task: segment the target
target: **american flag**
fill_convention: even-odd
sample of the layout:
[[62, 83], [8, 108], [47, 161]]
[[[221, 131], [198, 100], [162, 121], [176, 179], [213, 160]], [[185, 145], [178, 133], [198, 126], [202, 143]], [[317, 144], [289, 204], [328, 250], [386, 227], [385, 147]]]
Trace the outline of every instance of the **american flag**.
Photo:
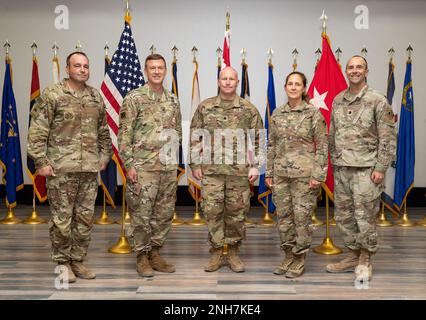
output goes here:
[[113, 160], [117, 162], [122, 178], [125, 179], [125, 170], [118, 153], [117, 139], [119, 124], [119, 113], [124, 98], [128, 92], [145, 84], [142, 68], [138, 56], [136, 47], [129, 22], [126, 19], [124, 29], [121, 36], [117, 51], [113, 55], [112, 60], [108, 68], [103, 82], [101, 86], [101, 94], [106, 106], [107, 117], [114, 155]]

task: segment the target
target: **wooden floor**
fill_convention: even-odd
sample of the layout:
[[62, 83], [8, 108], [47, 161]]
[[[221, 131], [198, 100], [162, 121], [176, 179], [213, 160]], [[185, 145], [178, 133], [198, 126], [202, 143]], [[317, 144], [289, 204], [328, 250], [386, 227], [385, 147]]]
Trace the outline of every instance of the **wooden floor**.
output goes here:
[[[405, 228], [397, 226], [379, 229], [380, 249], [373, 258], [374, 276], [366, 289], [356, 289], [352, 273], [330, 274], [325, 272], [325, 264], [338, 260], [341, 256], [326, 256], [308, 252], [306, 273], [295, 281], [271, 274], [282, 258], [279, 248], [276, 227], [251, 226], [247, 230], [247, 238], [242, 247], [241, 255], [246, 264], [246, 273], [235, 274], [225, 266], [217, 272], [207, 273], [202, 270], [209, 257], [206, 226], [174, 226], [162, 252], [167, 259], [176, 264], [177, 271], [173, 274], [156, 274], [154, 278], [148, 279], [139, 278], [135, 270], [135, 254], [110, 254], [106, 250], [118, 240], [121, 225], [94, 226], [87, 264], [98, 274], [95, 280], [78, 280], [67, 289], [55, 290], [55, 266], [50, 260], [50, 244], [47, 225], [32, 226], [20, 224], [16, 225], [0, 225], [0, 299], [198, 299], [280, 299], [426, 299], [426, 227]], [[313, 248], [321, 243], [325, 233], [325, 227], [319, 227], [314, 234]], [[414, 221], [421, 219], [426, 212], [424, 207], [409, 210]], [[177, 208], [180, 217], [187, 219], [192, 217], [193, 208]], [[15, 210], [18, 217], [25, 218], [31, 211], [29, 207], [20, 207]], [[336, 245], [343, 246], [336, 227], [331, 227], [332, 238]], [[260, 208], [254, 208], [249, 216], [257, 221], [261, 216]], [[48, 208], [44, 207], [39, 210], [43, 217], [48, 218]], [[109, 213], [112, 218], [119, 218], [118, 209]], [[323, 210], [319, 210], [319, 218], [323, 217]], [[102, 208], [97, 208], [98, 215]]]

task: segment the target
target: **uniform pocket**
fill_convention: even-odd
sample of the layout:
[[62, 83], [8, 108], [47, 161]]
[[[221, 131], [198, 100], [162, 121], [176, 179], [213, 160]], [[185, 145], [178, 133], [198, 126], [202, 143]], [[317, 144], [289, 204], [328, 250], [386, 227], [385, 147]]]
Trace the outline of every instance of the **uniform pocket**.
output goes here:
[[361, 112], [362, 112], [357, 122], [358, 122], [359, 125], [365, 128], [370, 128], [373, 124], [375, 120], [374, 115], [374, 111], [373, 107], [368, 104], [366, 104]]

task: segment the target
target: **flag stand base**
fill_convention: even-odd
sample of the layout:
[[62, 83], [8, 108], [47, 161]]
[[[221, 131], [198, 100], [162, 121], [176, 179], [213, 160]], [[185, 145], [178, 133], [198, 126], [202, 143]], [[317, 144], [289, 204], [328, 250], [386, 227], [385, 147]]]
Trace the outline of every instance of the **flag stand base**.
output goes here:
[[187, 222], [187, 224], [195, 226], [199, 226], [207, 224], [206, 223], [204, 219], [202, 219], [198, 211], [196, 213], [195, 211], [194, 217], [193, 219]]
[[251, 219], [247, 217], [245, 219], [245, 224], [248, 225], [255, 225], [256, 223]]
[[263, 217], [258, 223], [258, 225], [270, 227], [275, 225], [275, 222], [271, 216], [269, 212], [265, 212], [264, 216]]
[[9, 225], [21, 224], [22, 222], [22, 220], [16, 217], [14, 213], [10, 207], [8, 210], [7, 216], [4, 219], [0, 220], [0, 224]]
[[125, 236], [121, 236], [118, 241], [117, 244], [108, 249], [109, 254], [110, 253], [119, 254], [126, 254], [131, 253], [132, 250], [127, 238]]
[[326, 237], [325, 239], [324, 237], [323, 243], [319, 246], [313, 249], [314, 252], [319, 254], [330, 255], [336, 255], [342, 253], [342, 249], [341, 249], [335, 245], [330, 237]]
[[316, 214], [316, 210], [315, 210], [312, 215], [311, 219], [312, 223], [316, 226], [320, 226], [324, 225], [324, 222], [318, 218]]
[[101, 216], [97, 219], [96, 219], [94, 223], [100, 225], [107, 225], [114, 224], [116, 221], [113, 220], [108, 217], [108, 213], [104, 210], [101, 212]]
[[39, 217], [37, 212], [34, 208], [30, 217], [23, 221], [23, 224], [34, 225], [43, 224], [47, 223], [47, 220], [43, 219], [44, 218]]
[[[125, 214], [124, 223], [126, 224], [130, 224], [131, 222], [131, 220], [130, 215], [128, 211], [126, 211]], [[116, 222], [116, 223], [121, 225], [122, 223], [122, 219], [121, 219]]]
[[382, 212], [377, 220], [376, 225], [382, 227], [388, 227], [393, 226], [393, 223], [391, 221], [387, 220], [386, 215]]
[[416, 224], [410, 220], [409, 219], [407, 213], [404, 213], [400, 221], [397, 225], [399, 226], [406, 227], [412, 227], [416, 226]]
[[426, 215], [423, 219], [417, 222], [417, 225], [420, 226], [426, 227]]
[[175, 210], [173, 218], [172, 223], [173, 226], [177, 226], [185, 224], [185, 221], [184, 220], [179, 218], [177, 215], [176, 211]]

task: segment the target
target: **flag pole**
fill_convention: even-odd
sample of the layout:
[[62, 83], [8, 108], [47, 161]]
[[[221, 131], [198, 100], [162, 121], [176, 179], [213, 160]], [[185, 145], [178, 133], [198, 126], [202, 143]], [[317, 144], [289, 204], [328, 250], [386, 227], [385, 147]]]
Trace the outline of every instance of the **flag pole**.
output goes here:
[[205, 220], [201, 218], [199, 211], [199, 199], [198, 192], [199, 192], [198, 188], [194, 187], [195, 195], [195, 204], [196, 204], [194, 216], [190, 221], [186, 221], [188, 225], [199, 226], [207, 224]]
[[[327, 192], [325, 192], [326, 200], [325, 198], [326, 204], [326, 236], [323, 240], [321, 245], [313, 249], [313, 251], [319, 254], [332, 255], [339, 254], [343, 251], [334, 244], [330, 235], [330, 215], [329, 200], [329, 196]], [[324, 9], [322, 15], [320, 19], [322, 22], [322, 35], [325, 36], [327, 35], [326, 30], [327, 30], [326, 23], [328, 19], [326, 15]], [[319, 52], [315, 52], [318, 54], [319, 56]]]
[[[0, 224], [13, 225], [22, 223], [22, 220], [16, 217], [10, 205], [7, 205], [7, 197], [6, 200], [6, 205], [8, 208], [8, 212], [5, 218], [1, 220], [0, 219]], [[6, 56], [5, 55], [6, 63], [10, 63], [9, 51], [11, 46], [7, 38], [6, 41], [4, 45]], [[12, 79], [12, 70], [11, 72], [11, 81]]]
[[[36, 200], [35, 185], [35, 181], [33, 181], [33, 205], [32, 212], [30, 217], [23, 221], [23, 224], [35, 225], [47, 223], [47, 221], [39, 216], [36, 210]], [[34, 40], [31, 46], [31, 47], [33, 55], [33, 59], [35, 62], [37, 58], [36, 53], [37, 49], [37, 45], [35, 41]]]
[[326, 236], [323, 240], [322, 244], [319, 246], [314, 248], [313, 250], [315, 253], [329, 255], [334, 255], [342, 253], [342, 250], [334, 244], [331, 237], [330, 236], [329, 225], [330, 227], [329, 218], [329, 197], [327, 193], [326, 194]]
[[30, 217], [23, 221], [23, 224], [34, 225], [43, 224], [47, 223], [47, 220], [44, 219], [39, 216], [36, 210], [36, 200], [35, 187], [33, 184], [33, 209]]
[[381, 201], [381, 207], [380, 216], [377, 218], [376, 225], [382, 227], [388, 227], [393, 226], [393, 223], [391, 221], [387, 220], [385, 213], [384, 206], [385, 208], [383, 201]]
[[[102, 187], [103, 195], [103, 209], [99, 218], [94, 221], [95, 224], [102, 225], [108, 225], [113, 224], [117, 221], [110, 219], [106, 210], [106, 192], [104, 188], [105, 187]], [[104, 58], [107, 60], [109, 60], [109, 54], [108, 56], [109, 49], [108, 42], [106, 42], [105, 45], [104, 50], [105, 54]]]
[[[242, 49], [240, 52], [242, 60], [241, 65], [243, 68], [243, 72], [245, 69], [245, 73], [242, 74], [242, 80], [240, 81], [243, 81], [246, 76], [247, 70], [246, 57], [247, 59], [247, 52], [246, 48], [242, 48]], [[255, 223], [252, 219], [248, 218], [248, 213], [250, 212], [247, 212], [245, 216], [245, 225], [249, 225], [250, 226], [255, 224]], [[252, 183], [250, 183], [251, 198], [253, 194], [252, 190], [254, 187]], [[242, 93], [244, 89], [244, 96], [241, 97], [244, 98], [245, 98], [245, 88], [242, 88]]]
[[[388, 227], [393, 226], [393, 223], [391, 221], [387, 220], [385, 213], [385, 205], [383, 200], [381, 200], [381, 212], [376, 222], [376, 225], [382, 227]], [[393, 48], [391, 48], [388, 50], [389, 58], [389, 65], [393, 63], [393, 57], [395, 52]]]
[[[269, 189], [266, 195], [266, 204], [264, 212], [264, 214], [261, 220], [258, 221], [258, 225], [267, 226], [274, 226], [275, 224], [275, 222], [271, 216], [271, 214], [269, 212], [269, 196], [271, 192], [269, 188], [267, 189]], [[269, 48], [267, 52], [268, 58], [268, 66], [272, 66], [272, 62], [273, 52], [272, 48]]]
[[258, 221], [258, 225], [264, 226], [268, 227], [275, 226], [275, 222], [271, 216], [271, 215], [269, 212], [269, 193], [266, 197], [266, 205], [264, 209], [264, 215], [260, 221]]
[[96, 219], [94, 223], [100, 225], [108, 225], [116, 223], [117, 222], [109, 218], [108, 213], [106, 210], [106, 196], [105, 192], [102, 187], [103, 193], [103, 209], [98, 219]]
[[119, 254], [124, 254], [131, 253], [131, 247], [127, 238], [125, 234], [125, 221], [126, 209], [125, 194], [126, 186], [124, 182], [123, 184], [123, 193], [122, 203], [123, 201], [122, 207], [122, 211], [121, 230], [121, 234], [119, 239], [117, 243], [113, 246], [108, 249], [109, 254], [110, 253]]
[[[404, 208], [403, 215], [397, 224], [398, 225], [404, 227], [412, 227], [416, 225], [416, 223], [412, 222], [409, 218], [407, 212], [407, 201], [408, 191], [405, 197], [403, 204]], [[408, 58], [407, 63], [411, 62], [411, 56], [413, 49], [410, 44], [409, 46], [406, 50], [408, 55]]]
[[[120, 254], [124, 254], [131, 253], [132, 249], [128, 240], [125, 234], [126, 212], [126, 197], [125, 199], [126, 191], [126, 183], [124, 175], [123, 179], [122, 202], [122, 214], [121, 221], [116, 223], [121, 223], [121, 234], [119, 239], [117, 243], [113, 246], [108, 249], [108, 253]], [[126, 5], [125, 14], [124, 18], [126, 23], [130, 24], [131, 20], [130, 10], [129, 6], [129, 2], [130, 1], [126, 0]]]
[[[312, 223], [316, 226], [320, 226], [324, 225], [324, 222], [320, 219], [317, 216], [317, 206], [315, 206], [315, 210], [314, 208], [311, 219]], [[321, 188], [319, 188], [319, 191], [316, 199], [318, 203], [318, 199], [321, 194]]]
[[[177, 79], [175, 79], [174, 72], [174, 66], [176, 66], [177, 62], [177, 56], [179, 49], [174, 45], [171, 50], [173, 55], [172, 68], [172, 92], [176, 95], [177, 99], [178, 97]], [[179, 218], [176, 211], [176, 206], [174, 206], [174, 211], [172, 223], [172, 226], [177, 226], [185, 224], [184, 220]], [[179, 179], [182, 173], [183, 175], [184, 171], [177, 175], [177, 184], [179, 183]], [[180, 164], [180, 156], [179, 158], [179, 166]]]
[[[194, 185], [195, 197], [195, 204], [196, 204], [194, 216], [190, 221], [187, 221], [187, 224], [195, 226], [199, 226], [207, 224], [205, 220], [201, 218], [198, 208], [199, 208], [199, 198], [198, 193], [199, 191], [197, 187], [195, 186]], [[198, 51], [197, 47], [194, 45], [192, 49], [193, 59], [193, 63], [197, 63], [197, 59], [196, 61]]]

